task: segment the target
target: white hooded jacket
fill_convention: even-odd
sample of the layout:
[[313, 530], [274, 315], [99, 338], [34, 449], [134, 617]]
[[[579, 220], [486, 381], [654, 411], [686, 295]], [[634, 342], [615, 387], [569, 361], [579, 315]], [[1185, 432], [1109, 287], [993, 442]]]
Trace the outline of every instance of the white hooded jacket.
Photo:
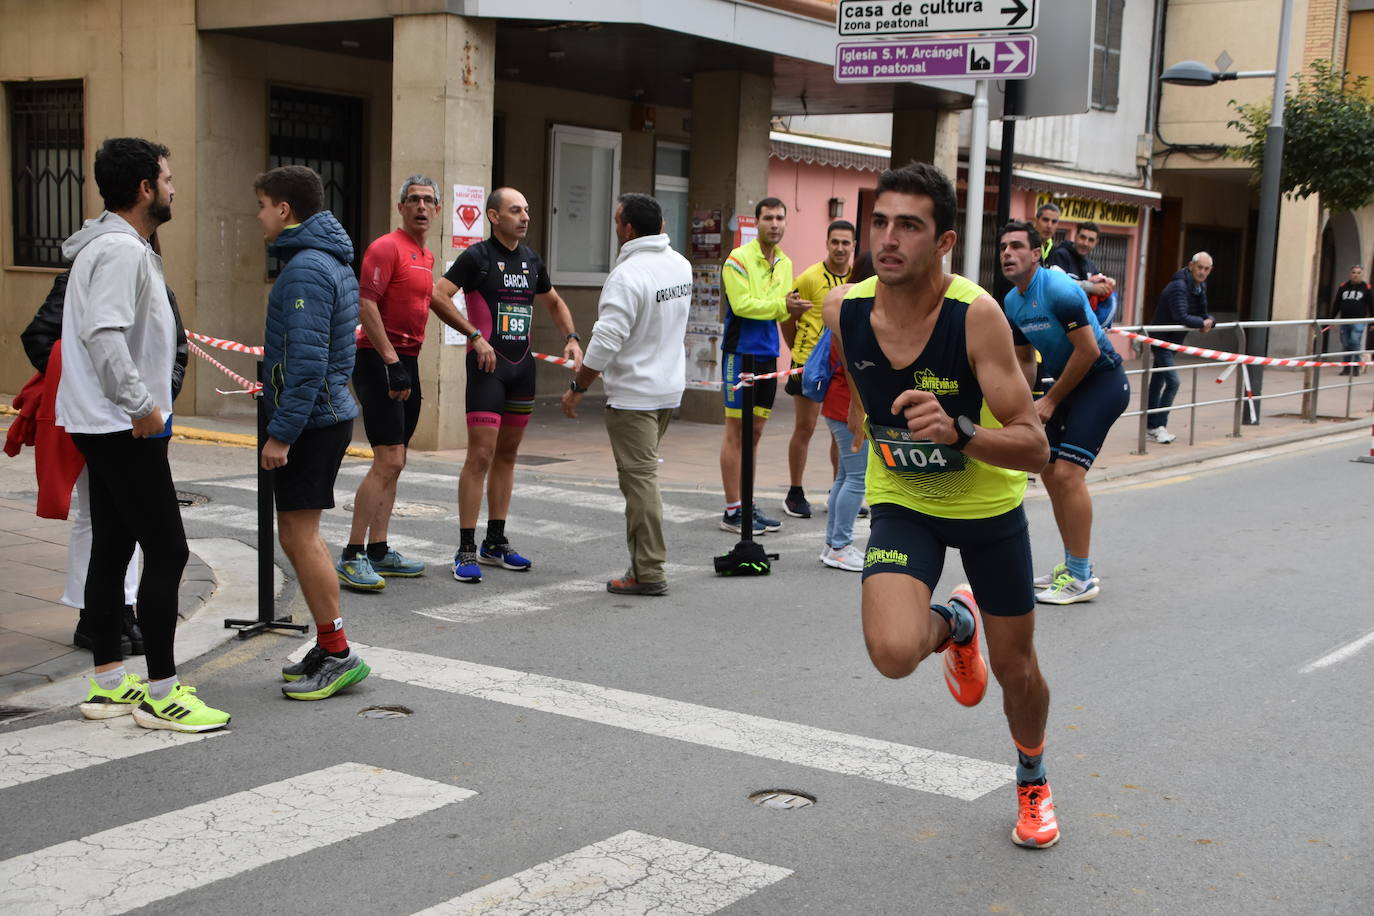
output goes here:
[[62, 327], [62, 372], [56, 402], [56, 421], [70, 433], [103, 434], [131, 429], [134, 421], [159, 408], [166, 419], [172, 415], [171, 377], [176, 345], [175, 319], [167, 295], [161, 259], [129, 223], [108, 210], [87, 222], [63, 244], [63, 255], [73, 262], [65, 299]]
[[666, 233], [632, 239], [622, 246], [616, 264], [605, 283], [599, 302], [599, 314], [584, 356], [584, 365], [601, 372], [609, 406], [626, 410], [652, 410], [679, 406], [685, 385], [686, 362], [684, 338], [692, 294], [692, 274], [689, 262], [670, 247]]

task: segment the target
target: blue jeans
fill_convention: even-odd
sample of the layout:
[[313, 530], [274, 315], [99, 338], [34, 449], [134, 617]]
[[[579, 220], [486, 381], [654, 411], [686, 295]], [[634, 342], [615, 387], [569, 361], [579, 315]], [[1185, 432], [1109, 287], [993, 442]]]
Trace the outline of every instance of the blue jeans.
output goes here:
[[1341, 361], [1357, 361], [1360, 357], [1363, 347], [1366, 325], [1362, 324], [1339, 325], [1342, 350], [1347, 351], [1347, 355], [1343, 356]]
[[[1175, 351], [1152, 346], [1153, 368], [1150, 380], [1148, 403], [1149, 409], [1168, 408], [1173, 404], [1180, 385], [1177, 371], [1170, 368], [1175, 365]], [[1166, 410], [1159, 413], [1149, 413], [1146, 427], [1153, 429], [1166, 426], [1168, 414]]]
[[829, 547], [840, 548], [849, 545], [853, 539], [853, 526], [864, 497], [868, 447], [863, 447], [857, 454], [852, 451], [853, 436], [846, 423], [826, 417], [826, 422], [836, 443], [839, 454], [839, 473], [830, 490], [827, 508], [826, 542]]

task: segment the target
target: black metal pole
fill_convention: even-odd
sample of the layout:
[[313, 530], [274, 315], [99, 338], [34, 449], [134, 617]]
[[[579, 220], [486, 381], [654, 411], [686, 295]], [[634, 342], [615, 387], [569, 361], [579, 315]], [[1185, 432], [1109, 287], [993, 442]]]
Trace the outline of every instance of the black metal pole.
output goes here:
[[741, 496], [741, 542], [749, 542], [753, 540], [754, 472], [753, 416], [755, 396], [752, 379], [741, 390], [742, 399], [741, 416], [742, 436], [741, 453], [740, 488]]
[[[275, 615], [274, 560], [274, 510], [272, 480], [272, 472], [262, 467], [261, 452], [267, 440], [267, 413], [264, 390], [256, 395], [257, 448], [254, 454], [257, 467], [258, 555], [258, 615], [256, 619], [225, 619], [225, 627], [238, 629], [240, 639], [256, 635], [270, 628], [307, 632], [309, 626], [290, 622], [289, 618], [276, 619]], [[260, 384], [264, 383], [264, 367], [261, 359], [257, 364], [257, 378]]]

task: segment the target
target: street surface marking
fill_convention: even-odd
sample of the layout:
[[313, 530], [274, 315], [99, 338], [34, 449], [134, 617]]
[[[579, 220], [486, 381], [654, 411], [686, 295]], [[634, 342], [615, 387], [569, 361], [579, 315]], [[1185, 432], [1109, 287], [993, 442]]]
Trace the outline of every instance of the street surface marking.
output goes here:
[[1302, 668], [1299, 673], [1309, 673], [1338, 663], [1352, 657], [1374, 642], [1374, 630], [1365, 635], [1333, 651]]
[[0, 912], [22, 913], [26, 916], [122, 913], [243, 872], [346, 840], [476, 795], [471, 790], [357, 763], [346, 763], [162, 814], [0, 862]]
[[689, 916], [714, 913], [792, 874], [791, 870], [635, 831], [626, 831], [419, 912], [416, 916], [559, 916], [570, 913], [588, 916]]
[[[478, 583], [460, 583], [466, 600], [446, 605], [412, 610], [419, 615], [449, 622], [463, 623], [522, 616], [551, 610], [580, 595], [605, 593], [607, 580], [616, 576], [615, 571], [600, 579], [564, 580], [521, 590], [493, 592], [484, 590], [485, 586]], [[690, 573], [703, 574], [707, 568], [668, 563], [664, 568], [669, 576]], [[528, 574], [498, 571], [483, 574], [494, 576]], [[466, 598], [467, 594], [477, 593], [475, 598]]]
[[129, 715], [113, 719], [68, 721], [11, 732], [0, 732], [0, 789], [150, 752], [227, 734], [222, 732], [192, 734], [140, 728]]
[[[971, 801], [1014, 780], [1015, 769], [1010, 766], [882, 740], [594, 685], [408, 651], [356, 645], [378, 677], [705, 746], [881, 782], [891, 785]], [[303, 657], [309, 646], [301, 645], [291, 658]]]

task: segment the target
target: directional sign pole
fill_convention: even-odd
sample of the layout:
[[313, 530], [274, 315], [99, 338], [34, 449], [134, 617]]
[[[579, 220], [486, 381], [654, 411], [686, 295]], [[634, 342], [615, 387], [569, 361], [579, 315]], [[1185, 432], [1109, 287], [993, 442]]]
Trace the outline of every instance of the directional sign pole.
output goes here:
[[975, 283], [979, 281], [983, 222], [983, 207], [988, 135], [988, 80], [977, 80], [971, 114], [971, 137], [966, 192], [965, 212], [966, 224], [964, 239], [962, 274]]

